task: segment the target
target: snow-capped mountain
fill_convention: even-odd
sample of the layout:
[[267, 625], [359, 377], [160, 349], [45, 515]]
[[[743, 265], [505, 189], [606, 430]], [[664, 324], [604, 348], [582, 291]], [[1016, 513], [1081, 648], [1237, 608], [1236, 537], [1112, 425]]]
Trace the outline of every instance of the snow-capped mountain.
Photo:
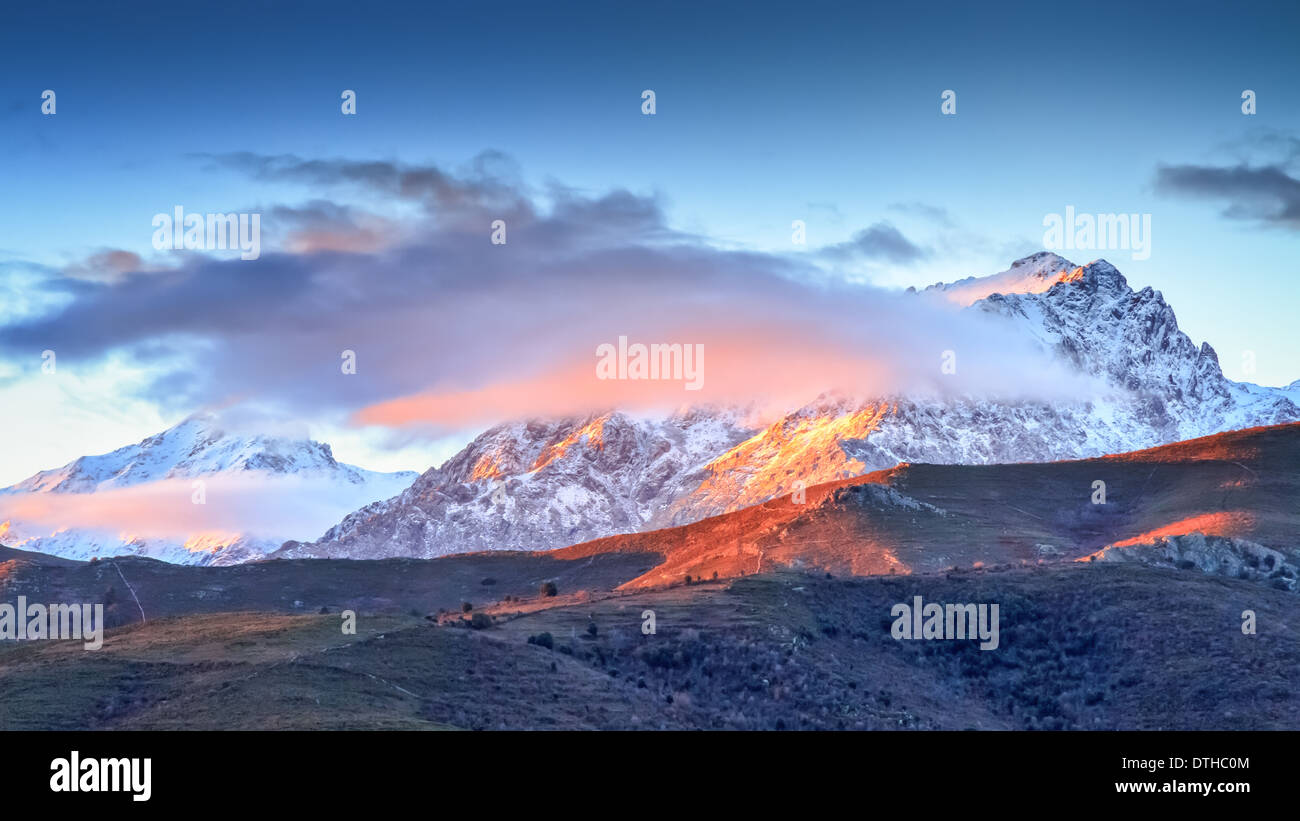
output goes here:
[[1047, 291], [1075, 266], [1063, 258], [1051, 252], [1043, 251], [1015, 261], [1008, 270], [999, 273], [980, 277], [972, 276], [950, 283], [937, 283], [925, 289], [928, 293], [940, 296], [958, 305], [967, 306], [994, 294], [1035, 294]]
[[1000, 319], [1080, 374], [1095, 377], [1102, 388], [1089, 401], [1039, 402], [960, 398], [883, 397], [865, 402], [828, 395], [761, 429], [748, 429], [740, 412], [699, 409], [661, 420], [639, 420], [617, 413], [584, 419], [505, 425], [489, 430], [441, 468], [429, 470], [400, 496], [355, 511], [313, 543], [288, 542], [275, 556], [385, 557], [434, 555], [497, 548], [546, 549], [597, 537], [690, 522], [763, 502], [797, 489], [906, 462], [977, 464], [1082, 458], [1139, 449], [1222, 431], [1300, 419], [1300, 382], [1277, 389], [1225, 379], [1212, 347], [1192, 344], [1158, 291], [1131, 289], [1120, 272], [1103, 259], [1080, 267], [1053, 253], [1041, 252], [1015, 262], [1006, 272], [924, 289], [915, 298], [945, 298]]
[[[267, 436], [239, 436], [224, 431], [214, 417], [202, 413], [147, 439], [106, 454], [82, 457], [58, 469], [43, 471], [0, 491], [0, 542], [10, 546], [75, 559], [135, 554], [182, 564], [233, 564], [261, 557], [295, 535], [312, 532], [324, 509], [341, 508], [338, 514], [375, 499], [388, 497], [410, 484], [418, 476], [415, 472], [377, 473], [336, 461], [329, 446], [315, 441]], [[277, 507], [276, 521], [250, 530], [239, 519], [243, 503], [253, 495]], [[224, 505], [233, 521], [215, 526], [212, 520], [221, 518]], [[130, 523], [131, 511], [137, 511], [138, 529]], [[187, 517], [194, 519], [191, 530], [183, 523]], [[161, 534], [161, 528], [186, 532]]]
[[367, 506], [349, 515], [314, 544], [290, 543], [275, 555], [283, 557], [329, 556], [363, 558], [402, 556], [430, 557], [455, 552], [495, 549], [539, 549], [566, 545], [617, 532], [633, 532], [649, 526], [673, 501], [691, 492], [706, 477], [705, 468], [713, 459], [753, 434], [743, 423], [743, 411], [694, 408], [663, 419], [640, 419], [618, 412], [573, 419], [505, 424], [490, 429], [439, 468], [429, 470], [398, 497]]
[[[695, 491], [675, 503], [660, 524], [681, 524], [764, 501], [791, 491], [793, 479], [808, 486], [892, 466], [900, 462], [970, 464], [1049, 461], [1082, 458], [1146, 448], [1223, 431], [1300, 420], [1300, 390], [1233, 382], [1223, 376], [1215, 351], [1207, 343], [1197, 347], [1178, 327], [1174, 313], [1157, 290], [1131, 290], [1121, 273], [1103, 259], [1081, 267], [1045, 251], [1020, 261], [991, 280], [1026, 286], [1026, 293], [996, 293], [973, 301], [968, 308], [1000, 317], [1083, 374], [1098, 377], [1107, 388], [1087, 402], [1005, 402], [974, 398], [922, 399], [890, 397], [864, 403], [827, 397], [776, 422], [709, 466], [709, 478]], [[983, 287], [978, 279], [967, 279], [956, 290], [978, 293]], [[948, 296], [947, 285], [927, 289]]]

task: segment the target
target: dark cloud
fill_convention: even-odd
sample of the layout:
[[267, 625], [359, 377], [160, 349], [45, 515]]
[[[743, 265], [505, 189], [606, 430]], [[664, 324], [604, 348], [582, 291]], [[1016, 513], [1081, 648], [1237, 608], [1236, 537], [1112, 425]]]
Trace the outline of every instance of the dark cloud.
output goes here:
[[245, 152], [216, 155], [200, 155], [218, 167], [243, 173], [257, 180], [295, 183], [313, 187], [352, 186], [388, 198], [419, 203], [429, 209], [463, 216], [487, 211], [516, 215], [532, 208], [522, 189], [512, 163], [497, 151], [479, 154], [461, 174], [454, 174], [435, 166], [382, 161], [363, 161], [340, 159], [306, 159], [291, 155], [268, 156]]
[[858, 232], [848, 241], [823, 248], [819, 252], [826, 258], [839, 261], [858, 259], [870, 261], [880, 261], [898, 264], [908, 264], [922, 260], [929, 255], [929, 251], [909, 240], [889, 222], [880, 221]]
[[1158, 192], [1169, 195], [1220, 201], [1224, 204], [1222, 215], [1231, 219], [1255, 220], [1266, 226], [1282, 227], [1293, 230], [1300, 229], [1300, 180], [1290, 174], [1282, 164], [1251, 166], [1243, 163], [1232, 167], [1185, 165], [1161, 166], [1157, 168], [1155, 186]]
[[270, 209], [270, 217], [295, 229], [310, 229], [351, 230], [356, 228], [358, 217], [357, 209], [327, 200], [316, 199], [302, 205], [294, 206], [277, 205]]
[[[0, 355], [22, 356], [34, 348], [56, 350], [61, 364], [98, 361], [109, 351], [125, 351], [143, 363], [162, 369], [169, 357], [196, 363], [160, 375], [149, 398], [202, 406], [246, 396], [275, 396], [297, 409], [345, 409], [445, 382], [471, 384], [491, 371], [533, 368], [575, 341], [564, 325], [580, 320], [588, 327], [603, 320], [583, 314], [606, 312], [609, 338], [665, 319], [635, 295], [640, 288], [663, 291], [684, 302], [707, 298], [709, 281], [742, 287], [753, 277], [782, 282], [795, 275], [794, 265], [779, 258], [715, 252], [669, 229], [657, 200], [618, 190], [591, 197], [556, 186], [544, 212], [512, 184], [487, 177], [488, 162], [458, 177], [433, 168], [239, 155], [226, 161], [255, 176], [288, 176], [321, 186], [344, 180], [425, 197], [438, 211], [406, 227], [400, 241], [374, 250], [266, 250], [258, 260], [216, 259], [197, 252], [172, 254], [169, 266], [145, 268], [136, 256], [104, 251], [58, 275], [47, 273], [41, 292], [56, 295], [61, 308], [0, 325]], [[365, 212], [317, 198], [299, 207], [269, 207], [267, 215], [287, 230], [355, 231]], [[345, 378], [339, 367], [343, 350], [355, 350], [359, 362], [356, 378]], [[507, 244], [491, 244], [491, 220], [506, 220]], [[113, 260], [113, 277], [84, 277], [80, 273], [101, 268]]]
[[[298, 249], [270, 244], [256, 260], [211, 257], [199, 252], [175, 252], [147, 270], [116, 254], [114, 278], [52, 276], [41, 285], [54, 307], [0, 325], [0, 356], [25, 356], [32, 350], [54, 349], [61, 365], [99, 362], [108, 352], [124, 353], [158, 376], [144, 397], [171, 407], [208, 407], [250, 400], [295, 418], [344, 418], [376, 403], [433, 390], [452, 393], [537, 377], [564, 364], [593, 379], [596, 346], [624, 336], [649, 342], [708, 343], [716, 382], [726, 359], [750, 367], [730, 383], [733, 393], [781, 391], [783, 374], [749, 364], [783, 356], [800, 389], [817, 380], [821, 366], [851, 380], [859, 369], [901, 383], [936, 379], [938, 349], [966, 351], [965, 388], [998, 382], [1013, 387], [1035, 373], [1008, 338], [921, 300], [826, 278], [821, 258], [724, 250], [668, 227], [660, 201], [620, 189], [591, 196], [556, 185], [533, 197], [491, 156], [456, 175], [430, 166], [235, 155], [221, 162], [254, 176], [297, 180], [316, 189], [346, 183], [429, 206], [376, 246], [309, 244]], [[299, 232], [355, 232], [370, 215], [331, 199], [315, 198], [302, 205], [268, 207], [269, 221]], [[885, 222], [862, 231], [832, 254], [906, 264], [927, 253]], [[507, 244], [491, 243], [491, 220], [506, 220]], [[342, 352], [355, 351], [356, 374], [342, 373]]]

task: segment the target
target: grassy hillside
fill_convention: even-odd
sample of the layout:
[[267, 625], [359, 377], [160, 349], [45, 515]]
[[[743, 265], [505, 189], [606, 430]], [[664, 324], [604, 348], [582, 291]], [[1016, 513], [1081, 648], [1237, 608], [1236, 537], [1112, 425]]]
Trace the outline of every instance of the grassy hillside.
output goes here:
[[[1300, 616], [1292, 593], [1197, 572], [1126, 566], [1080, 565], [889, 578], [837, 579], [790, 573], [618, 594], [582, 601], [564, 598], [488, 608], [476, 630], [458, 617], [441, 625], [413, 617], [360, 615], [357, 636], [344, 636], [338, 615], [219, 614], [171, 618], [114, 630], [100, 652], [83, 652], [77, 644], [10, 644], [0, 649], [0, 728], [562, 728], [909, 729], [1298, 728], [1300, 708], [1292, 677], [1300, 661]], [[889, 636], [891, 606], [919, 594], [928, 601], [998, 602], [1001, 609], [1001, 647], [989, 652], [963, 641], [896, 641]], [[1243, 609], [1257, 612], [1258, 636], [1241, 634]], [[656, 634], [642, 634], [642, 613], [655, 611]]]
[[464, 602], [475, 604], [515, 597], [536, 596], [543, 581], [552, 581], [564, 592], [610, 589], [650, 569], [660, 558], [652, 554], [618, 554], [564, 560], [545, 553], [501, 552], [455, 556], [434, 560], [395, 559], [370, 561], [332, 560], [280, 560], [230, 567], [198, 567], [174, 565], [150, 559], [120, 558], [90, 563], [74, 562], [33, 554], [0, 562], [0, 601], [14, 602], [19, 594], [33, 602], [105, 602], [108, 624], [117, 626], [140, 621], [142, 616], [151, 621], [178, 615], [250, 611], [306, 614], [351, 609], [360, 612], [423, 616], [441, 609], [459, 609]]
[[[1223, 570], [1255, 553], [1145, 564], [1072, 562], [1106, 544], [1216, 527], [1295, 557], [1300, 526], [1300, 424], [1226, 434], [1122, 456], [1053, 464], [974, 467], [910, 465], [810, 489], [802, 505], [786, 498], [679, 528], [605, 539], [546, 553], [492, 552], [423, 560], [279, 560], [226, 568], [183, 567], [132, 557], [83, 564], [4, 548], [0, 554], [0, 601], [104, 602], [111, 631], [101, 651], [86, 652], [79, 642], [0, 643], [0, 728], [240, 728], [1223, 729], [1300, 727], [1294, 677], [1300, 666], [1300, 609], [1288, 578]], [[890, 608], [917, 595], [934, 602], [999, 604], [1002, 625], [999, 649], [982, 651], [971, 641], [894, 641]], [[343, 609], [357, 613], [356, 635], [341, 632]], [[1240, 631], [1245, 610], [1255, 611], [1257, 635]], [[1095, 480], [1106, 482], [1106, 504], [1091, 502]], [[642, 633], [645, 611], [653, 611], [657, 631]]]

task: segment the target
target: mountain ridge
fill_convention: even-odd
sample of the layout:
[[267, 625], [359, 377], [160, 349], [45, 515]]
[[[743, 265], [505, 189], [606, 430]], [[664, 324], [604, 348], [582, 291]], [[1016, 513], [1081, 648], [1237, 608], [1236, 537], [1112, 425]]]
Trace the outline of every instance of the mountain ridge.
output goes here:
[[[1147, 287], [1134, 292], [1119, 270], [1103, 259], [1081, 267], [1049, 251], [1016, 260], [1006, 272], [915, 292], [918, 298], [950, 298], [954, 292], [981, 293], [989, 283], [1030, 283], [1023, 293], [992, 292], [973, 301], [964, 309], [983, 312], [1016, 328], [1079, 373], [1102, 380], [1108, 391], [1083, 402], [1006, 401], [975, 397], [924, 398], [893, 395], [864, 401], [828, 394], [747, 435], [743, 423], [709, 442], [719, 447], [712, 457], [661, 482], [636, 517], [595, 508], [571, 510], [579, 524], [566, 530], [520, 518], [507, 520], [516, 494], [521, 498], [599, 498], [609, 486], [609, 474], [553, 470], [539, 481], [533, 472], [493, 473], [491, 489], [481, 476], [428, 471], [414, 484], [473, 502], [455, 509], [455, 528], [443, 528], [438, 519], [450, 508], [428, 505], [408, 494], [358, 510], [314, 542], [286, 542], [276, 557], [425, 557], [492, 548], [547, 549], [571, 544], [573, 535], [596, 537], [685, 524], [756, 505], [798, 489], [912, 462], [964, 464], [1046, 462], [1130, 451], [1218, 432], [1300, 419], [1300, 388], [1266, 388], [1227, 380], [1209, 343], [1197, 346], [1178, 328], [1176, 316], [1159, 291]], [[603, 424], [591, 418], [568, 423], [573, 432], [598, 424], [566, 444], [567, 456], [597, 462], [604, 445]], [[481, 452], [494, 430], [527, 436], [528, 422], [492, 428], [454, 459], [488, 458]], [[635, 483], [624, 482], [625, 492], [635, 495]]]
[[[282, 480], [335, 489], [345, 496], [386, 495], [416, 479], [416, 472], [379, 473], [336, 461], [329, 444], [264, 435], [242, 436], [227, 433], [212, 414], [196, 414], [159, 433], [107, 453], [80, 457], [58, 468], [42, 471], [0, 491], [0, 504], [20, 505], [37, 499], [51, 508], [71, 508], [79, 501], [99, 495], [132, 493], [184, 482]], [[197, 528], [183, 538], [141, 536], [117, 527], [62, 525], [53, 528], [0, 514], [0, 537], [12, 546], [71, 559], [119, 555], [147, 556], [183, 564], [229, 564], [258, 559], [283, 544], [283, 535], [244, 532], [240, 529]], [[184, 503], [196, 503], [187, 484], [176, 497]]]
[[894, 395], [863, 399], [828, 393], [764, 425], [756, 425], [746, 408], [693, 406], [665, 415], [636, 415], [617, 410], [565, 418], [510, 422], [491, 427], [443, 464], [418, 473], [381, 474], [337, 462], [328, 444], [266, 436], [228, 437], [212, 415], [198, 414], [142, 442], [36, 474], [0, 492], [0, 501], [28, 494], [79, 497], [170, 481], [246, 476], [303, 477], [370, 495], [311, 542], [226, 531], [197, 533], [182, 541], [142, 539], [126, 532], [44, 531], [0, 519], [0, 535], [24, 548], [77, 559], [122, 552], [186, 563], [235, 563], [263, 558], [426, 558], [467, 551], [553, 549], [614, 535], [643, 532], [701, 521], [832, 481], [859, 477], [903, 463], [984, 464], [1047, 462], [1131, 451], [1219, 432], [1300, 419], [1300, 380], [1280, 389], [1227, 380], [1210, 343], [1193, 344], [1158, 290], [1133, 290], [1119, 271], [1104, 259], [1080, 266], [1046, 250], [1015, 261], [1007, 271], [914, 291], [915, 299], [949, 299], [1007, 325], [1080, 375], [1095, 379], [1102, 389], [1086, 400], [1056, 402], [964, 396]]

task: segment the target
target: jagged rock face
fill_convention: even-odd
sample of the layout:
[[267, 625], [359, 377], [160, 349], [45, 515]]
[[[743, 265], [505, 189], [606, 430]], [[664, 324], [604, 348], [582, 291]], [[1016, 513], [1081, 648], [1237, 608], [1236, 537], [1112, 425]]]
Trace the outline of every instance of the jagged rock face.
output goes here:
[[430, 557], [455, 552], [494, 549], [541, 549], [562, 546], [617, 532], [632, 532], [645, 528], [660, 510], [698, 485], [710, 460], [750, 435], [738, 412], [695, 409], [660, 420], [637, 419], [617, 412], [577, 419], [506, 424], [487, 431], [444, 465], [426, 472], [400, 496], [359, 509], [312, 544], [289, 542], [275, 555], [282, 557], [325, 556], [367, 558], [402, 556]]
[[[82, 457], [60, 468], [39, 473], [0, 492], [0, 498], [52, 494], [55, 507], [67, 500], [73, 508], [79, 496], [144, 487], [169, 480], [285, 480], [306, 482], [307, 492], [333, 491], [348, 499], [348, 506], [389, 495], [414, 480], [414, 472], [378, 473], [335, 461], [330, 445], [313, 441], [264, 436], [242, 436], [226, 433], [212, 416], [196, 415], [154, 436], [106, 454]], [[259, 559], [279, 547], [287, 534], [202, 529], [180, 538], [140, 536], [114, 528], [75, 526], [54, 530], [28, 522], [0, 518], [0, 541], [9, 546], [78, 560], [123, 555], [144, 556], [181, 564], [228, 565]], [[190, 485], [181, 483], [175, 496], [181, 505], [192, 504]]]
[[1004, 273], [928, 288], [917, 297], [939, 296], [1001, 318], [1084, 374], [1095, 376], [1110, 387], [1091, 401], [1078, 403], [1002, 402], [976, 398], [924, 399], [890, 397], [864, 402], [826, 396], [759, 430], [746, 429], [741, 412], [699, 409], [664, 420], [636, 420], [619, 413], [585, 419], [506, 425], [489, 430], [441, 468], [428, 471], [401, 496], [356, 511], [314, 543], [289, 543], [275, 555], [352, 557], [423, 556], [496, 548], [548, 549], [603, 536], [681, 524], [756, 504], [813, 485], [907, 462], [982, 464], [1082, 458], [1127, 451], [1233, 429], [1300, 419], [1300, 382], [1282, 390], [1227, 381], [1209, 344], [1197, 347], [1178, 328], [1174, 313], [1157, 290], [1133, 291], [1118, 270], [1102, 259], [1084, 267], [1043, 251], [1015, 263]]
[[[1195, 346], [1178, 328], [1173, 310], [1149, 287], [1135, 293], [1115, 268], [1103, 260], [1079, 267], [1053, 254], [1038, 254], [989, 279], [1016, 281], [1031, 293], [994, 294], [976, 301], [969, 308], [1004, 318], [1084, 374], [1097, 377], [1109, 387], [1091, 401], [1071, 403], [1006, 402], [964, 397], [923, 401], [900, 397], [861, 403], [823, 401], [788, 416], [710, 464], [708, 477], [697, 490], [677, 501], [658, 524], [682, 524], [751, 505], [791, 491], [794, 482], [811, 485], [888, 467], [900, 462], [966, 464], [1056, 461], [1128, 451], [1223, 431], [1300, 420], [1300, 390], [1262, 388], [1226, 380], [1210, 345]], [[979, 280], [965, 280], [952, 290], [979, 293]]]
[[997, 294], [982, 302], [979, 308], [1013, 318], [1081, 371], [1102, 377], [1110, 384], [1134, 394], [1151, 425], [1165, 435], [1180, 439], [1202, 434], [1204, 425], [1233, 409], [1232, 383], [1223, 376], [1214, 350], [1206, 343], [1198, 349], [1179, 328], [1173, 311], [1160, 294], [1149, 287], [1135, 293], [1114, 267], [1103, 260], [1073, 270], [1043, 295]]
[[1188, 569], [1194, 567], [1205, 573], [1268, 583], [1279, 589], [1296, 591], [1300, 575], [1300, 548], [1287, 551], [1275, 550], [1248, 540], [1192, 533], [1184, 535], [1157, 538], [1146, 544], [1107, 547], [1093, 555], [1096, 561], [1140, 563], [1155, 566], [1170, 566]]

